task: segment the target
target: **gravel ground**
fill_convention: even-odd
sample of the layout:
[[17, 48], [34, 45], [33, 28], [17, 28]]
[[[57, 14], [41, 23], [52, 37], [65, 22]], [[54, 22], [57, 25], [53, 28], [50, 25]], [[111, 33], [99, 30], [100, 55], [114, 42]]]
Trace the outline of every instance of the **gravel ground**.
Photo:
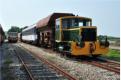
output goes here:
[[2, 58], [1, 63], [1, 80], [14, 80], [12, 74], [14, 73], [11, 72], [12, 68], [10, 65], [12, 63], [11, 56], [9, 53], [10, 53], [8, 47], [7, 43], [6, 45], [5, 43], [3, 46], [2, 44], [1, 50], [2, 48], [2, 53], [1, 54]]
[[1, 60], [2, 58], [1, 62], [1, 66], [2, 70], [0, 72], [2, 72], [1, 75], [1, 79], [0, 80], [24, 80], [24, 79], [20, 77], [25, 77], [23, 75], [26, 73], [23, 73], [22, 69], [21, 71], [22, 66], [19, 61], [15, 53], [13, 52], [14, 48], [11, 44], [7, 43], [3, 45], [0, 49], [1, 50], [3, 51], [1, 52], [0, 53], [0, 57], [2, 57]]
[[78, 80], [120, 80], [120, 75], [116, 74], [113, 72], [108, 71], [104, 69], [102, 69], [98, 67], [94, 66], [81, 63], [77, 61], [72, 60], [65, 58], [62, 57], [56, 54], [53, 54], [53, 52], [50, 52], [50, 53], [46, 51], [44, 50], [46, 49], [42, 49], [34, 46], [32, 46], [22, 43], [20, 43], [18, 44], [28, 49], [30, 49], [36, 53], [43, 55], [45, 58], [52, 62], [58, 64], [56, 65], [60, 66], [71, 74], [77, 77], [78, 78], [80, 79]]

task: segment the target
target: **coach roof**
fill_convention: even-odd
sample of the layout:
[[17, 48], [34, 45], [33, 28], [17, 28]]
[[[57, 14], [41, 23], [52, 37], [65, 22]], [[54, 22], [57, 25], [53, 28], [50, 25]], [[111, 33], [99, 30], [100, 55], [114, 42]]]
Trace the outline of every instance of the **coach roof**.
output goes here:
[[29, 26], [22, 30], [22, 32], [29, 30], [37, 26], [35, 25], [37, 24], [32, 24], [34, 25]]
[[75, 16], [71, 13], [54, 13], [45, 18], [37, 22], [36, 27], [38, 28], [46, 26], [51, 26], [55, 24], [55, 19], [60, 18], [58, 17], [71, 16]]

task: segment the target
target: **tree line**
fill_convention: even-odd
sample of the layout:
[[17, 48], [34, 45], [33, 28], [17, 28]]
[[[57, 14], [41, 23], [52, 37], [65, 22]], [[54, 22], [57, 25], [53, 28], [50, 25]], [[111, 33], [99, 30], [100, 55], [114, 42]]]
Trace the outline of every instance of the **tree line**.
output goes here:
[[20, 33], [23, 29], [27, 28], [29, 26], [26, 26], [22, 28], [20, 28], [16, 26], [11, 26], [11, 27], [7, 32], [7, 33], [12, 32], [16, 32]]

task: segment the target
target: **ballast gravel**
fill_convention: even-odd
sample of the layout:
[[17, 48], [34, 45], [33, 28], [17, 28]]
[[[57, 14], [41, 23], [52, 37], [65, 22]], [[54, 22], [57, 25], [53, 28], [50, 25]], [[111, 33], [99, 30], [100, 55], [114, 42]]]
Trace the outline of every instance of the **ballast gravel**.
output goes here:
[[67, 58], [62, 57], [62, 56], [57, 55], [59, 54], [53, 54], [57, 52], [50, 52], [46, 51], [46, 49], [41, 48], [37, 47], [27, 44], [24, 43], [20, 43], [15, 45], [21, 46], [20, 45], [25, 48], [31, 50], [36, 53], [41, 54], [43, 57], [57, 65], [61, 67], [72, 75], [76, 77], [80, 80], [120, 80], [120, 75], [116, 74], [116, 73], [108, 71], [104, 69], [94, 66], [82, 63], [77, 61], [71, 60]]

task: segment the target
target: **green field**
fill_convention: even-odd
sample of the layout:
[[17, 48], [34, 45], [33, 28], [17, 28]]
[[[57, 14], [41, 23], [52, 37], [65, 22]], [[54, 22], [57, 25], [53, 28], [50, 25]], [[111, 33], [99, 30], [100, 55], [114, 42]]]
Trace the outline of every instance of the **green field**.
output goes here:
[[118, 50], [114, 50], [110, 49], [108, 53], [108, 54], [102, 56], [108, 59], [115, 60], [116, 61], [120, 61], [120, 51]]

